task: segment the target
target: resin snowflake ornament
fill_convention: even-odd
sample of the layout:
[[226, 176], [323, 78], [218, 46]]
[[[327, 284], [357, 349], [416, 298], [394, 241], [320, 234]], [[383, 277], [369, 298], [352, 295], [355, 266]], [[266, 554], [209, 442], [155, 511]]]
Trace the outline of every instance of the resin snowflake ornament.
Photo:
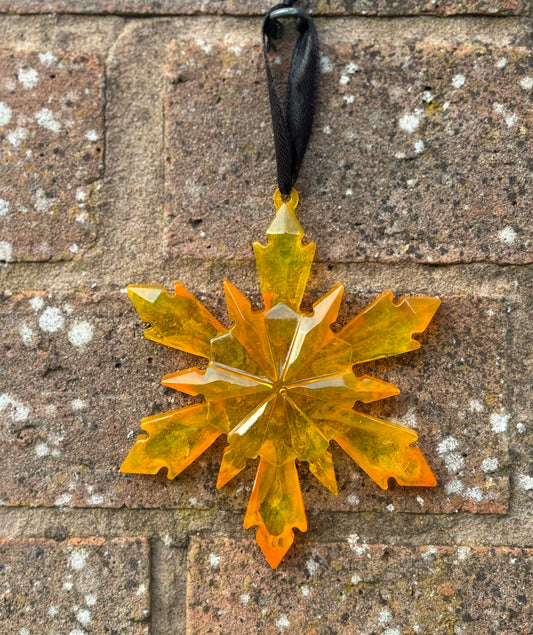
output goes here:
[[141, 427], [147, 433], [139, 437], [121, 467], [122, 472], [154, 474], [164, 467], [170, 480], [186, 468], [222, 434], [228, 438], [216, 485], [222, 487], [242, 470], [249, 459], [259, 459], [256, 478], [244, 520], [245, 528], [257, 525], [257, 540], [270, 565], [275, 569], [294, 540], [294, 528], [308, 529], [295, 460], [306, 462], [312, 474], [335, 495], [338, 491], [329, 443], [333, 440], [382, 488], [387, 490], [389, 477], [406, 486], [436, 486], [436, 481], [420, 450], [410, 445], [418, 439], [415, 431], [353, 410], [355, 402], [368, 403], [398, 394], [398, 386], [367, 375], [357, 376], [353, 370], [355, 364], [415, 350], [421, 345], [411, 336], [426, 329], [441, 301], [437, 298], [421, 296], [402, 297], [396, 304], [390, 291], [385, 292], [335, 334], [331, 329], [338, 313], [344, 287], [340, 283], [314, 304], [311, 315], [299, 311], [314, 256], [315, 244], [302, 245], [303, 231], [294, 213], [298, 200], [294, 190], [290, 201], [284, 204], [278, 191], [275, 200], [277, 215], [267, 231], [268, 245], [253, 244], [265, 309], [254, 312], [248, 300], [226, 279], [224, 284], [228, 313], [234, 325], [229, 329], [222, 326], [208, 310], [178, 282], [173, 296], [160, 286], [128, 286], [128, 293], [142, 320], [153, 325], [144, 333], [148, 339], [210, 360], [205, 371], [194, 368], [164, 376], [162, 384], [191, 395], [203, 395], [205, 402], [143, 419]]

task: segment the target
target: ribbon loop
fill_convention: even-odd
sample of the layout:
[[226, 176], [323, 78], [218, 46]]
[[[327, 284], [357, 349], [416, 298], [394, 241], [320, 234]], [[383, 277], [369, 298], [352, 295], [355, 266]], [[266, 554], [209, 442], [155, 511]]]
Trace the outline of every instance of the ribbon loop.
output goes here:
[[[299, 171], [310, 137], [314, 113], [319, 53], [318, 48], [318, 36], [312, 18], [303, 10], [292, 6], [295, 2], [287, 2], [273, 6], [265, 16], [262, 28], [263, 49], [271, 110], [277, 166], [278, 187], [283, 196], [289, 196], [298, 176]], [[284, 17], [295, 17], [299, 35], [292, 55], [284, 104], [281, 104], [268, 54], [271, 49], [275, 49], [273, 40], [283, 37], [283, 27], [278, 19]]]

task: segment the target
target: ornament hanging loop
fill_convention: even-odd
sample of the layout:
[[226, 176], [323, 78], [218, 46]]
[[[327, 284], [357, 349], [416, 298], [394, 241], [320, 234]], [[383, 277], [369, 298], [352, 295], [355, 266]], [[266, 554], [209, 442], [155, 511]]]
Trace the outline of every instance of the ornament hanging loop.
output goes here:
[[273, 198], [276, 211], [280, 211], [279, 210], [283, 204], [287, 205], [294, 213], [299, 202], [299, 195], [296, 189], [292, 187], [290, 194], [290, 198], [285, 201], [279, 188], [275, 191]]
[[[276, 154], [278, 187], [282, 195], [289, 197], [296, 182], [311, 132], [314, 113], [319, 55], [319, 48], [318, 36], [311, 16], [301, 9], [292, 6], [293, 1], [273, 6], [263, 19], [262, 32], [263, 49], [272, 120], [274, 141]], [[276, 49], [272, 41], [283, 37], [283, 27], [277, 18], [295, 17], [297, 29], [299, 33], [292, 55], [284, 102], [281, 103], [268, 54], [271, 49]]]
[[305, 20], [309, 19], [309, 15], [302, 9], [293, 6], [288, 4], [278, 9], [271, 10], [269, 13], [270, 20], [276, 20], [280, 18], [289, 17], [299, 17]]

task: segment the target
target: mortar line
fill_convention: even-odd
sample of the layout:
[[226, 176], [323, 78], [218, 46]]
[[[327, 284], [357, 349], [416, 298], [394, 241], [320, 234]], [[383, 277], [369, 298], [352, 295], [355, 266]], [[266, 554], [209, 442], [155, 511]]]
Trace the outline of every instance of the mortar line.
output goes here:
[[[13, 17], [25, 17], [48, 16], [83, 18], [114, 18], [118, 17], [130, 20], [147, 20], [181, 18], [192, 18], [211, 17], [239, 19], [247, 20], [255, 18], [263, 18], [266, 12], [248, 13], [236, 13], [229, 10], [222, 12], [211, 11], [171, 12], [153, 13], [148, 12], [108, 11], [98, 11], [92, 12], [84, 11], [61, 10], [57, 11], [15, 12], [0, 9], [0, 16]], [[465, 20], [476, 19], [488, 19], [496, 21], [508, 20], [522, 20], [531, 16], [531, 12], [527, 10], [523, 12], [511, 14], [499, 13], [468, 12], [448, 14], [441, 14], [434, 12], [423, 12], [408, 14], [377, 14], [371, 15], [359, 13], [316, 13], [310, 10], [309, 13], [313, 19], [325, 19], [329, 20], [344, 19], [373, 21], [392, 20], [432, 19], [446, 21], [457, 19]]]

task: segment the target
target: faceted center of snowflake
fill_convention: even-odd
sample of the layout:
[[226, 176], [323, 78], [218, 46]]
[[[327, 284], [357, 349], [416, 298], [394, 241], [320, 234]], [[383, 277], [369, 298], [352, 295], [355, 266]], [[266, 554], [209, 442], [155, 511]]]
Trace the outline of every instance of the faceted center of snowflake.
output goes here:
[[272, 384], [272, 388], [273, 392], [280, 396], [282, 396], [286, 395], [288, 391], [288, 387], [286, 386], [284, 381], [282, 379], [277, 381]]

